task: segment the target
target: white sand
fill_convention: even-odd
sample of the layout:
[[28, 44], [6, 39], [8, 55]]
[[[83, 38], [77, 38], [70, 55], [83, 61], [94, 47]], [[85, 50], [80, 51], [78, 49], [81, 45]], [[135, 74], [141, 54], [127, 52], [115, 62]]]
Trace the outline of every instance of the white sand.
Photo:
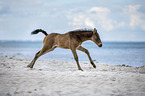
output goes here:
[[0, 57], [0, 96], [145, 96], [145, 68], [127, 67], [113, 65], [101, 64], [97, 63], [97, 68], [95, 69], [88, 63], [81, 63], [81, 65], [84, 71], [79, 71], [77, 70], [77, 66], [75, 62], [58, 61], [38, 60], [35, 65], [33, 69], [27, 68], [26, 66], [30, 63], [31, 59], [12, 58], [4, 57]]

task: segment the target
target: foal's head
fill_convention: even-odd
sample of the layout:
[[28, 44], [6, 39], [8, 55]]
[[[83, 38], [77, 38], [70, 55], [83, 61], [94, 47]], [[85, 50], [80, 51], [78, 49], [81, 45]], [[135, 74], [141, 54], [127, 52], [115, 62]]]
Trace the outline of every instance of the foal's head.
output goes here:
[[100, 47], [102, 47], [102, 43], [98, 33], [97, 32], [96, 28], [94, 28], [93, 33], [91, 40], [95, 43]]

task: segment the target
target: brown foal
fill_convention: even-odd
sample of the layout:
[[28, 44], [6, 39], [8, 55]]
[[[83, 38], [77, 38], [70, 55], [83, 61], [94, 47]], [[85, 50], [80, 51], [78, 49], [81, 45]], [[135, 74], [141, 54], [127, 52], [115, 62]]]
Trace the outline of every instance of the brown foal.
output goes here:
[[80, 65], [78, 60], [78, 56], [76, 50], [79, 50], [86, 53], [87, 54], [90, 61], [90, 62], [95, 69], [96, 67], [96, 66], [93, 61], [91, 57], [90, 56], [89, 51], [81, 46], [82, 43], [87, 40], [91, 40], [100, 47], [102, 47], [102, 43], [100, 39], [99, 34], [98, 35], [97, 31], [95, 27], [94, 30], [77, 30], [71, 31], [67, 33], [63, 34], [55, 33], [47, 34], [46, 31], [45, 31], [41, 29], [34, 30], [31, 34], [36, 34], [40, 32], [41, 32], [46, 35], [46, 36], [43, 41], [43, 48], [38, 52], [36, 54], [34, 58], [31, 62], [27, 67], [33, 68], [34, 65], [37, 59], [42, 55], [44, 55], [44, 54], [54, 50], [57, 46], [58, 47], [66, 49], [71, 49], [72, 52], [74, 56], [74, 58], [77, 64], [78, 68], [78, 70], [82, 70], [83, 71]]

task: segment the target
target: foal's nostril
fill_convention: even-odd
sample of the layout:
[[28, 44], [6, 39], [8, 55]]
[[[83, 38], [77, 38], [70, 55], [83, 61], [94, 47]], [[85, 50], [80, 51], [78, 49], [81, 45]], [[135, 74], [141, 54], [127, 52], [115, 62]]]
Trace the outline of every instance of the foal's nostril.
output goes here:
[[102, 44], [97, 45], [100, 47], [102, 47]]

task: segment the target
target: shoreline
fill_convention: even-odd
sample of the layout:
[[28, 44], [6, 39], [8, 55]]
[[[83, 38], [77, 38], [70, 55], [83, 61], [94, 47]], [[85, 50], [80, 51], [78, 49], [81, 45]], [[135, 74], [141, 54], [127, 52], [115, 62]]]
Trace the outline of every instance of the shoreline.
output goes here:
[[110, 96], [114, 95], [129, 96], [144, 96], [145, 94], [145, 67], [131, 67], [115, 65], [104, 64], [96, 63], [97, 68], [95, 70], [90, 63], [84, 63], [80, 62], [81, 67], [85, 71], [79, 71], [77, 68], [77, 64], [74, 62], [63, 61], [51, 60], [40, 60], [36, 61], [36, 63], [33, 69], [27, 68], [26, 66], [30, 63], [31, 59], [26, 58], [4, 57], [0, 57], [0, 94], [2, 96], [69, 96], [103, 96]]
[[[145, 68], [145, 65], [139, 66], [135, 65], [137, 66], [132, 66], [128, 64], [123, 63], [121, 64], [122, 63], [118, 64], [104, 63], [98, 62], [95, 60], [94, 59], [94, 63], [105, 64], [119, 66], [130, 67], [141, 68]], [[64, 60], [58, 59], [59, 60], [51, 59], [44, 57], [45, 58], [40, 58], [37, 60], [45, 60], [52, 61], [56, 61], [60, 62], [58, 61], [62, 62], [60, 61], [71, 62], [75, 62], [74, 58], [72, 56], [72, 60], [67, 60], [67, 61], [63, 59]], [[8, 58], [12, 59], [15, 58], [28, 59], [32, 60], [34, 57], [34, 55], [32, 58], [28, 57], [29, 58], [15, 56], [10, 56], [4, 55], [6, 56], [0, 56], [0, 58]], [[78, 61], [81, 63], [90, 63], [87, 57], [85, 58], [88, 60], [82, 61]], [[19, 52], [18, 55], [20, 54]], [[70, 59], [70, 58], [69, 57], [69, 59]], [[36, 60], [36, 62], [37, 62], [37, 61]]]

